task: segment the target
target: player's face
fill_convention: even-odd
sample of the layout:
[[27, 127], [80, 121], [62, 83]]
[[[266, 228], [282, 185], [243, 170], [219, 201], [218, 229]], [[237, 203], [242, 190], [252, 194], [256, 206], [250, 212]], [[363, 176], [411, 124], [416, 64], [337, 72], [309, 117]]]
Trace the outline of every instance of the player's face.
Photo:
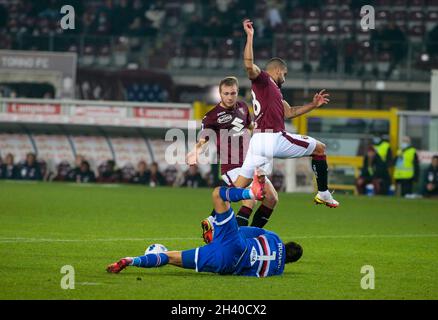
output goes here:
[[277, 79], [276, 81], [279, 86], [281, 86], [285, 81], [285, 79], [287, 75], [287, 68], [283, 68], [279, 67], [277, 70]]
[[228, 86], [224, 85], [220, 88], [221, 103], [226, 107], [229, 108], [233, 107], [236, 103], [238, 95], [238, 90], [237, 85]]

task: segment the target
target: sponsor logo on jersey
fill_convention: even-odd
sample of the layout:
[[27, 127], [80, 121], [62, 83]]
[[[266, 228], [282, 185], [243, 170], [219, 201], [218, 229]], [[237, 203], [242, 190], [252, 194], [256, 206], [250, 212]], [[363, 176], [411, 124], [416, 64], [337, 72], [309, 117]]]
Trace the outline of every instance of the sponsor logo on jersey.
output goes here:
[[226, 113], [226, 111], [222, 111], [222, 112], [217, 113], [217, 116], [220, 116]]
[[234, 127], [232, 129], [237, 132], [239, 132], [245, 127], [243, 123], [244, 121], [241, 119], [236, 117], [233, 121], [232, 124]]
[[308, 138], [308, 136], [301, 135], [301, 138], [307, 140]]
[[282, 263], [283, 248], [283, 244], [282, 243], [278, 243], [277, 245], [278, 249], [278, 262], [277, 269], [281, 269]]
[[218, 118], [217, 122], [220, 124], [223, 124], [231, 121], [233, 117], [233, 116], [229, 114], [226, 114]]
[[250, 262], [252, 267], [256, 262], [257, 260], [258, 262], [258, 256], [257, 251], [255, 247], [252, 247], [250, 255]]

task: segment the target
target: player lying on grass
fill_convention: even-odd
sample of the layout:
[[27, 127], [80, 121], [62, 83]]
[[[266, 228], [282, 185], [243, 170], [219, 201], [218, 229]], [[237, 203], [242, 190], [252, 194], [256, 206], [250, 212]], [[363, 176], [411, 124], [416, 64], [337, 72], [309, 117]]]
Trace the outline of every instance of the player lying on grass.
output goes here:
[[255, 177], [251, 189], [246, 189], [230, 187], [218, 187], [213, 190], [212, 198], [216, 214], [213, 220], [215, 227], [214, 237], [212, 243], [193, 249], [181, 251], [170, 251], [162, 253], [147, 254], [143, 256], [123, 258], [107, 267], [107, 271], [111, 273], [117, 273], [129, 266], [148, 268], [158, 267], [169, 264], [187, 269], [193, 269], [199, 272], [211, 272], [221, 274], [227, 274], [262, 277], [281, 275], [284, 270], [285, 263], [295, 262], [303, 255], [301, 246], [293, 242], [285, 243], [273, 232], [255, 227], [239, 227], [229, 202], [235, 202], [247, 199], [263, 199], [264, 178]]
[[285, 131], [284, 119], [291, 119], [307, 113], [328, 103], [330, 95], [322, 90], [314, 96], [312, 102], [304, 106], [292, 107], [284, 100], [281, 91], [281, 86], [284, 82], [288, 71], [286, 63], [281, 58], [272, 58], [266, 65], [265, 70], [261, 70], [254, 62], [253, 47], [254, 29], [251, 20], [244, 20], [243, 25], [247, 40], [244, 51], [244, 64], [252, 84], [252, 91], [255, 128], [249, 144], [249, 148], [241, 168], [239, 176], [233, 184], [237, 187], [246, 187], [251, 181], [255, 168], [261, 167], [270, 162], [275, 158], [285, 159], [289, 158], [312, 157], [312, 168], [316, 177], [318, 188], [318, 192], [314, 198], [315, 203], [322, 204], [335, 209], [339, 204], [328, 190], [328, 167], [326, 159], [325, 145], [313, 138], [289, 133]]
[[[187, 156], [187, 162], [190, 166], [196, 164], [200, 155], [204, 150], [206, 145], [209, 141], [209, 135], [213, 134], [216, 141], [217, 157], [220, 161], [222, 180], [229, 186], [233, 186], [238, 176], [245, 157], [253, 126], [252, 119], [247, 104], [243, 101], [238, 100], [239, 86], [237, 77], [228, 76], [220, 81], [219, 88], [220, 102], [203, 117], [199, 140], [194, 149]], [[252, 220], [251, 226], [263, 228], [269, 220], [271, 215], [278, 200], [278, 194], [270, 181], [266, 178], [265, 185], [265, 197], [262, 203], [256, 211]], [[244, 200], [241, 207], [237, 213], [236, 218], [239, 226], [248, 226], [250, 217], [252, 213], [253, 208], [256, 204], [254, 200]], [[204, 219], [201, 223], [204, 233], [204, 240], [207, 244], [210, 240], [208, 231], [211, 227], [208, 219]]]

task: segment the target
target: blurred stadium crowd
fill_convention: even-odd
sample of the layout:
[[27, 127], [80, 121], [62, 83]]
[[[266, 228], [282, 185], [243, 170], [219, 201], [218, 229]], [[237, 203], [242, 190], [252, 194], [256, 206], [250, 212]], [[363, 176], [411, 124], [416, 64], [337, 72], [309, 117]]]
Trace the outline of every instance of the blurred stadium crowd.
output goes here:
[[373, 139], [373, 144], [369, 145], [363, 158], [363, 164], [356, 181], [356, 186], [358, 194], [377, 195], [393, 195], [396, 191], [400, 196], [407, 197], [414, 197], [418, 195], [414, 191], [415, 184], [420, 194], [427, 197], [434, 196], [438, 196], [438, 154], [433, 155], [430, 163], [422, 169], [420, 165], [416, 149], [412, 144], [411, 138], [407, 136], [402, 137], [400, 148], [395, 153], [392, 151], [388, 141], [376, 135]]
[[[96, 172], [91, 168], [90, 162], [81, 155], [76, 156], [73, 166], [67, 161], [63, 161], [56, 166], [56, 172], [50, 171], [45, 160], [37, 158], [36, 154], [31, 152], [26, 155], [26, 159], [22, 161], [16, 162], [13, 154], [6, 154], [3, 160], [0, 156], [0, 179], [13, 180], [58, 181], [82, 183], [122, 183], [135, 184], [153, 187], [162, 186], [195, 188], [204, 187], [214, 187], [220, 184], [218, 178], [211, 171], [203, 175], [200, 171], [197, 166], [191, 166], [185, 171], [178, 170], [175, 166], [170, 165], [161, 171], [157, 162], [153, 162], [149, 165], [145, 160], [139, 161], [136, 168], [131, 164], [127, 164], [123, 167], [119, 168], [114, 160], [110, 159], [98, 165]], [[276, 189], [279, 191], [284, 191], [284, 176], [280, 171], [276, 171], [272, 174], [271, 179]]]
[[[194, 0], [169, 1], [113, 0], [70, 1], [76, 12], [75, 30], [63, 30], [58, 26], [61, 16], [59, 9], [64, 3], [58, 0], [33, 1], [27, 0], [0, 0], [0, 49], [49, 50], [79, 52], [81, 65], [93, 65], [123, 67], [132, 62], [154, 68], [169, 69], [213, 69], [218, 68], [241, 69], [240, 61], [243, 43], [241, 22], [244, 17], [250, 17], [255, 21], [256, 35], [255, 57], [259, 62], [279, 55], [289, 61], [292, 69], [306, 73], [321, 72], [328, 74], [339, 72], [346, 76], [369, 76], [401, 77], [412, 69], [427, 70], [438, 64], [438, 0], [344, 0], [290, 0], [286, 1], [266, 0], [259, 1], [215, 0], [206, 1]], [[364, 5], [374, 5], [376, 12], [376, 29], [365, 33], [360, 26], [360, 9]], [[398, 67], [409, 60], [409, 66]]]

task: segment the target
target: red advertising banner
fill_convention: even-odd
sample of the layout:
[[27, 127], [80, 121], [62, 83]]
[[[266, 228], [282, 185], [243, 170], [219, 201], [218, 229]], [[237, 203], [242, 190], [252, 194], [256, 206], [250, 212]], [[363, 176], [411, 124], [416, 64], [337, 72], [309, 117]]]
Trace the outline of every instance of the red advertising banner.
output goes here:
[[134, 107], [134, 117], [138, 118], [157, 119], [181, 120], [190, 120], [190, 109], [174, 108], [166, 108]]
[[122, 118], [127, 116], [127, 108], [122, 107], [102, 106], [86, 106], [76, 105], [72, 110], [72, 115], [77, 116], [100, 117], [122, 117]]
[[7, 103], [7, 113], [22, 114], [48, 115], [57, 115], [61, 114], [61, 104], [48, 104], [26, 103]]

